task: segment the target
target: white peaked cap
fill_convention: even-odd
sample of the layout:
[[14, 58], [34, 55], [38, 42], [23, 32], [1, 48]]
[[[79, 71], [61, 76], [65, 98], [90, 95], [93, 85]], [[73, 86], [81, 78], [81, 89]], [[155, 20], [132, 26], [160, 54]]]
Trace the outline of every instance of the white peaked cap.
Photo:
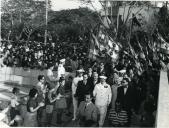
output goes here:
[[65, 62], [65, 59], [61, 59], [60, 62]]
[[107, 77], [103, 75], [99, 76], [99, 78], [107, 79]]
[[119, 71], [121, 73], [126, 73], [126, 70], [124, 69]]
[[119, 47], [116, 43], [115, 50], [119, 51]]
[[78, 69], [80, 70], [76, 70], [79, 72], [86, 72], [82, 69]]

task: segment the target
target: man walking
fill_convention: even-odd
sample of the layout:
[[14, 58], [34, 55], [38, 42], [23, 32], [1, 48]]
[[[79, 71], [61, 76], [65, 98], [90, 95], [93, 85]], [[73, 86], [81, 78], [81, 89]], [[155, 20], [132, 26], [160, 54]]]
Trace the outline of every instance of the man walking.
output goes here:
[[77, 99], [74, 97], [75, 95], [78, 84], [78, 82], [83, 80], [83, 74], [84, 70], [80, 69], [78, 71], [78, 76], [73, 79], [72, 86], [72, 92], [73, 106], [73, 119], [71, 120], [75, 120], [76, 118], [76, 114], [78, 103]]
[[112, 95], [111, 89], [109, 84], [108, 86], [107, 82], [106, 84], [106, 79], [107, 77], [103, 75], [101, 75], [100, 78], [100, 82], [98, 85], [97, 83], [94, 89], [93, 94], [95, 98], [95, 104], [99, 111], [100, 116], [99, 123], [99, 127], [102, 127], [104, 123], [105, 118], [107, 113], [107, 108], [109, 105], [111, 101]]

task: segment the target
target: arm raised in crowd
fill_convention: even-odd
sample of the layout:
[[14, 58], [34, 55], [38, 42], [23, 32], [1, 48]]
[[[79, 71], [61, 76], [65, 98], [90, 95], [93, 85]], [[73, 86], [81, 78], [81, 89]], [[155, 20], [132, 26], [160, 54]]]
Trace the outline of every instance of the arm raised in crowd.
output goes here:
[[30, 106], [30, 112], [32, 112], [32, 113], [37, 111], [39, 108], [44, 106], [44, 103], [39, 103], [39, 105], [35, 108], [34, 108]]
[[52, 99], [52, 94], [55, 93], [56, 95], [56, 92], [59, 87], [59, 83], [56, 83], [58, 84], [54, 87], [56, 88], [53, 88], [53, 89], [49, 91], [48, 97], [51, 104], [52, 103], [56, 101], [56, 100], [60, 98], [59, 96], [61, 96], [59, 94], [55, 96], [57, 97], [53, 98]]
[[48, 77], [50, 81], [58, 81], [60, 80], [52, 75], [53, 74], [48, 73], [47, 76]]

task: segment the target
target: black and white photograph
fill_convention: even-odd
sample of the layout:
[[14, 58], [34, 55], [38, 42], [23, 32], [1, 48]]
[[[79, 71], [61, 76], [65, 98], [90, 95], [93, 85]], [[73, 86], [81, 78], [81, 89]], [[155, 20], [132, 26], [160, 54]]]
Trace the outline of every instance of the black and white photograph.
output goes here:
[[169, 127], [169, 31], [169, 1], [126, 1], [104, 0], [1, 0], [0, 21], [0, 127], [84, 127], [132, 127], [139, 128], [143, 127], [160, 128], [165, 128]]

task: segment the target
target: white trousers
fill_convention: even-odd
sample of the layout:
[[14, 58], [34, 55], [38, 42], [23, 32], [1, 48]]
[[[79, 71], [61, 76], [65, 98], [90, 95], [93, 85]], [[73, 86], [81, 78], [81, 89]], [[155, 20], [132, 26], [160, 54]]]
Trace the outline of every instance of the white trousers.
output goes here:
[[73, 118], [76, 119], [76, 116], [78, 103], [77, 99], [73, 96], [75, 95], [72, 96], [73, 100]]
[[99, 127], [102, 127], [104, 123], [107, 112], [107, 105], [103, 106], [98, 106], [97, 104], [97, 107], [99, 111], [100, 118], [99, 119]]

